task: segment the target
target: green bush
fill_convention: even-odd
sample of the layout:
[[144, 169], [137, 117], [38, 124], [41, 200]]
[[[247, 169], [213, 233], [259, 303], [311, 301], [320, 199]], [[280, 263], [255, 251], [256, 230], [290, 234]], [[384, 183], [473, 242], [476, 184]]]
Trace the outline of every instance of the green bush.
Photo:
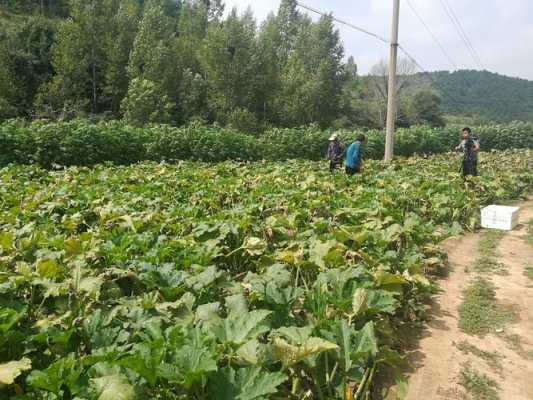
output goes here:
[[[330, 131], [323, 131], [314, 126], [295, 128], [273, 128], [259, 136], [246, 134], [231, 128], [195, 123], [180, 128], [167, 125], [149, 125], [143, 128], [132, 126], [123, 121], [103, 121], [94, 123], [79, 119], [66, 122], [60, 122], [11, 120], [0, 125], [0, 166], [12, 163], [29, 164], [33, 163], [48, 167], [54, 164], [65, 165], [91, 165], [107, 162], [125, 165], [145, 160], [161, 161], [188, 160], [215, 162], [230, 160], [254, 161], [262, 159], [275, 160], [298, 159], [320, 160], [325, 157]], [[452, 149], [460, 142], [462, 126], [450, 126], [439, 128], [418, 126], [398, 129], [395, 139], [395, 154], [401, 156], [443, 153]], [[482, 150], [521, 148], [533, 148], [533, 123], [514, 122], [509, 124], [473, 127], [473, 132], [481, 138]], [[365, 132], [368, 138], [365, 148], [365, 158], [379, 159], [383, 156], [385, 136], [383, 131], [374, 130]], [[354, 140], [359, 132], [339, 131], [341, 141], [347, 145]]]

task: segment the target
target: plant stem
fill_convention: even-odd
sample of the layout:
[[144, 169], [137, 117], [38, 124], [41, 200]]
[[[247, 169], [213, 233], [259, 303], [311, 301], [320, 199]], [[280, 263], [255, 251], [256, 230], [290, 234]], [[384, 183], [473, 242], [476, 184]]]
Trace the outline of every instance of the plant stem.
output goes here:
[[357, 391], [354, 397], [354, 400], [360, 400], [363, 393], [364, 393], [364, 389], [366, 385], [366, 382], [370, 373], [370, 369], [366, 369], [364, 374]]

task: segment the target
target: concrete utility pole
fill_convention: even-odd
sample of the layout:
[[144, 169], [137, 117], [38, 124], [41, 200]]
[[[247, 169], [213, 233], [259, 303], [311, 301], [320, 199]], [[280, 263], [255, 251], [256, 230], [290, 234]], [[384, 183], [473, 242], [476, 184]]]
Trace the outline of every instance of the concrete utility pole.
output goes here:
[[394, 0], [391, 36], [388, 85], [388, 95], [387, 118], [386, 134], [385, 153], [384, 161], [392, 161], [394, 154], [394, 137], [396, 113], [396, 99], [397, 63], [398, 41], [399, 19], [400, 0]]

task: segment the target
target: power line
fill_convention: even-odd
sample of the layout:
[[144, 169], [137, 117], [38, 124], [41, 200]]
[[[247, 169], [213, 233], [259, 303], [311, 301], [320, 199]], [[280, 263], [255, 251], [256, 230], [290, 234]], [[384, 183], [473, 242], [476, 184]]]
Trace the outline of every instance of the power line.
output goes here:
[[[330, 14], [327, 14], [316, 9], [312, 7], [306, 5], [300, 2], [296, 2], [299, 6], [307, 10], [322, 16], [327, 16], [331, 18], [335, 21], [342, 24], [371, 36], [387, 44], [390, 44], [390, 41], [378, 35], [368, 31], [355, 25], [345, 21], [339, 19]], [[435, 81], [429, 72], [423, 68], [417, 60], [406, 51], [399, 43], [398, 47], [404, 54], [407, 58], [411, 60], [416, 67], [431, 80], [434, 85], [446, 96], [453, 101], [459, 102], [456, 98], [451, 95]]]
[[453, 60], [440, 41], [430, 29], [413, 5], [410, 0], [406, 0], [409, 6], [415, 15], [419, 20], [436, 43], [441, 50], [445, 56], [455, 69], [455, 71], [459, 69], [457, 65]]
[[459, 103], [462, 102], [449, 93], [440, 85], [438, 83], [425, 68], [423, 68], [417, 60], [400, 45], [399, 44], [399, 48], [406, 57], [419, 69], [422, 74], [426, 75], [428, 79], [432, 82], [434, 86], [438, 88], [441, 92], [444, 95], [454, 102]]
[[483, 70], [483, 63], [482, 63], [478, 53], [472, 44], [462, 25], [455, 12], [451, 4], [448, 0], [445, 0], [446, 3], [452, 15], [460, 29], [467, 42], [469, 46], [473, 52], [478, 62], [482, 68]]
[[339, 23], [347, 26], [361, 32], [371, 36], [378, 40], [387, 44], [390, 44], [389, 40], [388, 40], [377, 34], [371, 32], [365, 29], [360, 27], [332, 16], [331, 14], [327, 14], [316, 9], [312, 7], [306, 5], [300, 2], [296, 2], [299, 6], [307, 10], [322, 16], [326, 16]]
[[480, 69], [484, 69], [478, 55], [477, 54], [460, 23], [453, 10], [447, 0], [440, 0], [440, 2], [447, 15], [451, 21], [459, 36], [465, 45], [469, 53], [474, 61]]

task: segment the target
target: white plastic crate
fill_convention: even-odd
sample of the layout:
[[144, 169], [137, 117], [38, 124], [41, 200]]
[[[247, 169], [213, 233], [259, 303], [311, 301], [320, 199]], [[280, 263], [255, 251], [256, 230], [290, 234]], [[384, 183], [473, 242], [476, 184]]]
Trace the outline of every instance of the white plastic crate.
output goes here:
[[506, 230], [512, 230], [519, 223], [519, 214], [520, 208], [516, 207], [493, 205], [486, 207], [481, 210], [481, 224], [483, 228]]

